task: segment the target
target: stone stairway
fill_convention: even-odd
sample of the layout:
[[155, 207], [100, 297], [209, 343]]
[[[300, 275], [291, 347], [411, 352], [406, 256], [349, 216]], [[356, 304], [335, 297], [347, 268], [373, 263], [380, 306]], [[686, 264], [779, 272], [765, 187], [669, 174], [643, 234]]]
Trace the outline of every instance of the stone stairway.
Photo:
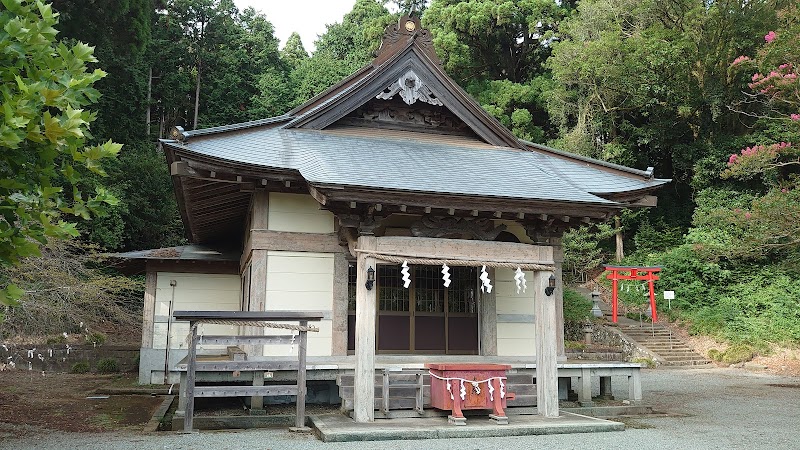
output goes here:
[[[617, 327], [624, 339], [649, 353], [658, 364], [666, 366], [703, 366], [711, 364], [710, 360], [698, 354], [679, 338], [673, 334], [669, 328], [659, 323], [654, 324], [644, 323], [624, 317], [625, 308], [620, 304]], [[612, 318], [612, 309], [609, 298], [611, 294], [603, 291], [599, 305], [607, 322], [611, 326]], [[574, 288], [588, 299], [591, 299], [591, 290], [584, 288]]]
[[619, 331], [631, 342], [653, 354], [658, 363], [665, 366], [694, 366], [711, 364], [709, 360], [697, 353], [672, 333], [670, 329], [658, 323], [654, 324], [625, 324], [620, 321]]

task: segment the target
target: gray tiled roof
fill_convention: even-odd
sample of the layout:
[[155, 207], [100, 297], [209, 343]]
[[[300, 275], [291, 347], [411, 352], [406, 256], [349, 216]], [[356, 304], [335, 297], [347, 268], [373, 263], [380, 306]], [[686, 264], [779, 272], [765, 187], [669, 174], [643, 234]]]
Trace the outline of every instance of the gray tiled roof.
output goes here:
[[419, 139], [419, 133], [409, 133], [405, 139], [398, 133], [389, 133], [383, 137], [378, 129], [371, 135], [346, 135], [326, 131], [272, 128], [268, 129], [251, 128], [246, 130], [197, 137], [184, 144], [171, 141], [166, 144], [210, 157], [267, 168], [297, 170], [310, 184], [351, 186], [443, 194], [457, 194], [505, 198], [602, 204], [611, 206], [615, 203], [590, 193], [608, 193], [643, 189], [663, 184], [664, 180], [654, 180], [632, 175], [617, 174], [602, 170], [582, 161], [573, 161], [541, 152], [520, 150], [502, 147], [466, 145], [455, 142], [437, 142], [435, 138]]
[[240, 252], [226, 249], [220, 249], [199, 245], [190, 245], [135, 251], [120, 253], [108, 254], [112, 257], [131, 260], [136, 259], [176, 260], [187, 261], [233, 261], [238, 262], [240, 258]]

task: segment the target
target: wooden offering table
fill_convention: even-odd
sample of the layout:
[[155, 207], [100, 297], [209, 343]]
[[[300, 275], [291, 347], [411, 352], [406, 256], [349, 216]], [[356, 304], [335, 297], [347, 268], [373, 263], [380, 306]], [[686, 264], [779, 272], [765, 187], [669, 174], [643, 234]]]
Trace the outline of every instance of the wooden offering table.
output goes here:
[[503, 364], [477, 364], [450, 363], [446, 364], [425, 364], [430, 374], [430, 390], [431, 406], [438, 409], [451, 410], [452, 414], [448, 416], [449, 423], [456, 425], [466, 425], [466, 419], [461, 410], [470, 409], [490, 409], [494, 411], [488, 416], [498, 424], [508, 424], [508, 419], [504, 411], [507, 399], [514, 399], [514, 394], [505, 392], [506, 371], [512, 366]]

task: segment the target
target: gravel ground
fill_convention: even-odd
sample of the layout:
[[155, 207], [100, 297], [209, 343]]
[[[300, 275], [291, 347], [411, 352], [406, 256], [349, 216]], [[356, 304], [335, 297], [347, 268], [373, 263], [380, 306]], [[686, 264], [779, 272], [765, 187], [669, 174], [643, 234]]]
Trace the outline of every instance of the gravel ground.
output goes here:
[[[800, 449], [800, 379], [750, 372], [740, 369], [660, 369], [643, 371], [644, 402], [668, 415], [664, 417], [625, 419], [627, 428], [625, 432], [476, 439], [340, 443], [323, 443], [309, 435], [296, 435], [284, 430], [260, 430], [209, 432], [187, 435], [168, 433], [149, 434], [135, 433], [108, 433], [96, 434], [52, 432], [15, 428], [13, 434], [0, 422], [0, 448], [19, 449], [248, 449], [416, 449], [520, 449], [543, 448], [576, 449], [739, 449], [765, 448], [772, 449]], [[626, 392], [623, 386], [615, 386], [616, 392]]]

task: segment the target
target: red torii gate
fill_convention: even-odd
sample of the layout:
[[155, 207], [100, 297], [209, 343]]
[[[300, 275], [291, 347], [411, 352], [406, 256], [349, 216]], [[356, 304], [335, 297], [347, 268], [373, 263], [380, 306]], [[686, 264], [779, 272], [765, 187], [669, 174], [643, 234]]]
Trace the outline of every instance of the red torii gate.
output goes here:
[[[618, 312], [618, 281], [625, 280], [641, 280], [648, 281], [650, 304], [653, 322], [657, 322], [657, 317], [654, 288], [654, 282], [660, 278], [656, 274], [661, 271], [661, 267], [616, 266], [615, 266], [604, 266], [604, 270], [612, 272], [605, 277], [612, 281], [612, 320], [615, 324], [618, 320], [617, 316]], [[627, 272], [627, 275], [620, 272]], [[640, 275], [640, 271], [645, 273]]]

